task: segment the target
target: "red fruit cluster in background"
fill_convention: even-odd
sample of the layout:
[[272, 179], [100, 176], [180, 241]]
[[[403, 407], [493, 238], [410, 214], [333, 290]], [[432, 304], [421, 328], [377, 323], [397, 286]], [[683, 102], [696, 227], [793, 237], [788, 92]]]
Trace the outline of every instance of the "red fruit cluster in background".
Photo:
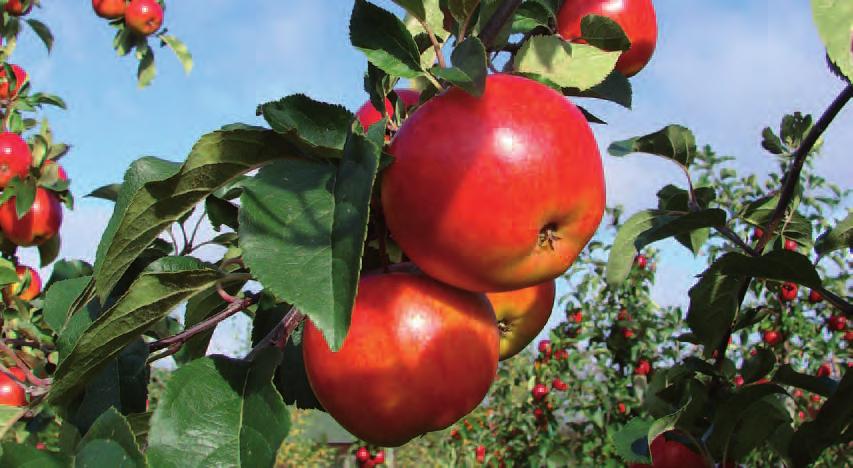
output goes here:
[[385, 461], [385, 455], [383, 450], [377, 451], [375, 455], [372, 455], [370, 451], [367, 447], [363, 446], [357, 449], [355, 456], [357, 464], [359, 468], [369, 468], [383, 464]]

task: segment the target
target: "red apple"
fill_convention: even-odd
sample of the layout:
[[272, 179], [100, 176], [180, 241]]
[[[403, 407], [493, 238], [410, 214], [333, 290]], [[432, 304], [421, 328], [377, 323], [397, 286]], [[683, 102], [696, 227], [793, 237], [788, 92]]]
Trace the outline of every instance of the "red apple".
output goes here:
[[846, 317], [842, 315], [834, 315], [828, 320], [829, 329], [832, 331], [836, 331], [840, 332], [845, 330], [847, 321]]
[[798, 288], [798, 284], [791, 282], [785, 282], [781, 286], [779, 294], [780, 301], [784, 302], [788, 302], [792, 301], [797, 298]]
[[808, 299], [810, 303], [815, 304], [823, 301], [823, 297], [821, 293], [815, 290], [811, 290], [809, 293]]
[[15, 87], [10, 90], [10, 83], [6, 75], [6, 71], [5, 67], [0, 67], [0, 100], [7, 100], [16, 97], [21, 89], [28, 80], [28, 75], [26, 71], [18, 65], [10, 64], [15, 78]]
[[617, 404], [617, 409], [620, 414], [624, 414], [627, 412], [627, 408], [625, 404], [620, 402], [620, 403]]
[[559, 378], [555, 378], [552, 382], [552, 387], [554, 390], [561, 391], [566, 391], [568, 388], [568, 384], [567, 384]]
[[699, 468], [709, 466], [707, 461], [699, 454], [680, 442], [673, 440], [667, 440], [664, 433], [654, 439], [650, 447], [653, 468]]
[[551, 349], [551, 341], [549, 340], [541, 340], [538, 345], [538, 349], [539, 353], [545, 356], [545, 358], [549, 358], [550, 357], [552, 352]]
[[583, 318], [583, 314], [582, 310], [577, 310], [569, 316], [569, 319], [574, 322], [578, 324], [582, 322]]
[[638, 361], [635, 370], [635, 375], [648, 375], [651, 371], [651, 365], [648, 360], [642, 359]]
[[373, 458], [372, 460], [375, 466], [376, 465], [380, 465], [384, 463], [385, 461], [385, 455], [383, 450], [379, 450]]
[[34, 4], [34, 0], [8, 0], [5, 6], [5, 10], [9, 15], [14, 16], [23, 16], [27, 15], [31, 11]]
[[635, 259], [635, 263], [640, 270], [647, 268], [648, 260], [645, 256], [642, 255], [638, 255]]
[[624, 321], [632, 321], [632, 316], [628, 313], [627, 309], [622, 308], [617, 315], [617, 320]]
[[824, 363], [819, 367], [817, 373], [815, 374], [819, 377], [827, 377], [831, 376], [832, 370], [832, 366], [828, 363]]
[[[486, 294], [493, 307], [501, 336], [501, 345], [500, 360], [507, 359], [515, 355], [523, 349], [534, 339], [547, 323], [553, 308], [556, 290], [555, 280], [550, 280], [542, 284], [514, 291]], [[549, 350], [546, 356], [551, 355]]]
[[781, 334], [777, 331], [773, 330], [768, 330], [763, 332], [763, 339], [765, 343], [771, 346], [774, 346], [782, 342], [783, 339]]
[[798, 244], [794, 241], [790, 239], [785, 239], [784, 244], [784, 249], [787, 250], [792, 251], [796, 251], [798, 246]]
[[543, 399], [548, 395], [549, 391], [547, 387], [544, 384], [540, 383], [535, 385], [531, 392], [534, 400], [539, 401]]
[[622, 333], [624, 338], [627, 339], [632, 339], [635, 335], [634, 331], [631, 329], [624, 329]]
[[367, 447], [361, 446], [356, 452], [355, 457], [358, 463], [363, 463], [370, 459], [371, 455]]
[[737, 387], [739, 387], [743, 385], [744, 383], [744, 378], [740, 375], [736, 375], [734, 378], [734, 382]]
[[98, 16], [107, 19], [115, 19], [124, 16], [127, 5], [127, 0], [92, 0], [92, 5], [95, 12]]
[[128, 28], [138, 34], [144, 36], [150, 35], [159, 30], [163, 22], [164, 12], [160, 4], [155, 0], [132, 0], [125, 10], [125, 23]]
[[0, 228], [7, 239], [14, 244], [24, 247], [40, 245], [54, 237], [58, 233], [63, 217], [61, 204], [57, 196], [49, 190], [39, 187], [36, 191], [34, 203], [30, 209], [22, 218], [18, 219], [15, 204], [16, 197], [11, 198], [0, 206]]
[[566, 271], [597, 229], [603, 214], [605, 198], [601, 156], [588, 123], [576, 106], [550, 87], [522, 77], [498, 74], [488, 76], [483, 96], [477, 98], [456, 87], [429, 100], [406, 120], [390, 145], [390, 152], [396, 159], [382, 176], [382, 204], [390, 232], [401, 248], [424, 272], [441, 281], [472, 291], [504, 291], [521, 289], [553, 279]]
[[6, 303], [10, 303], [15, 296], [24, 301], [30, 301], [35, 298], [41, 293], [42, 283], [40, 276], [36, 270], [26, 266], [18, 265], [16, 271], [19, 281], [7, 286], [3, 290], [3, 296]]
[[581, 21], [586, 16], [592, 14], [608, 17], [620, 25], [631, 43], [631, 47], [621, 55], [616, 65], [616, 70], [628, 77], [635, 75], [647, 65], [655, 50], [657, 39], [657, 22], [654, 6], [651, 0], [569, 0], [564, 3], [558, 13], [557, 22], [558, 33], [565, 39], [570, 41], [581, 42]]
[[366, 275], [361, 279], [348, 333], [339, 352], [332, 352], [320, 331], [311, 323], [306, 324], [303, 341], [304, 362], [309, 382], [320, 403], [342, 426], [359, 438], [379, 446], [398, 446], [421, 434], [448, 427], [477, 406], [485, 396], [496, 374], [499, 351], [499, 339], [493, 311], [485, 295], [464, 291], [436, 281], [422, 274], [406, 272], [394, 272], [387, 274]]
[[482, 464], [485, 460], [486, 450], [485, 446], [481, 445], [480, 445], [476, 447], [475, 451], [475, 455], [477, 462]]
[[764, 233], [763, 229], [758, 227], [755, 227], [753, 233], [753, 238], [757, 240], [763, 237]]
[[0, 188], [5, 188], [14, 176], [23, 179], [27, 177], [30, 168], [32, 164], [32, 155], [28, 145], [18, 134], [10, 132], [0, 133]]
[[798, 389], [796, 389], [795, 391], [794, 389], [793, 396], [795, 398], [800, 398], [804, 395], [803, 394], [802, 390]]
[[[372, 104], [369, 100], [356, 112], [356, 116], [362, 126], [365, 130], [382, 119], [382, 115]], [[419, 103], [420, 95], [419, 91], [408, 89], [397, 89], [395, 92], [406, 108], [415, 106]], [[386, 112], [390, 118], [394, 115], [394, 109], [390, 100], [387, 97], [385, 100]]]
[[[15, 406], [17, 407], [26, 406], [27, 402], [26, 397], [26, 391], [16, 382], [10, 377], [4, 373], [0, 372], [0, 405], [7, 406]], [[16, 366], [8, 369], [19, 381], [26, 382], [26, 378], [24, 372]]]

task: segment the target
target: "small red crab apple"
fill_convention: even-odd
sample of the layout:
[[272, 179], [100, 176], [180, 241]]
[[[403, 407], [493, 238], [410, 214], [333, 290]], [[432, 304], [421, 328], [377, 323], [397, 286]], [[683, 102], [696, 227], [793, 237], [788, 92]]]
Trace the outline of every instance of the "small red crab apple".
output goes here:
[[764, 233], [763, 229], [759, 227], [755, 227], [753, 231], [753, 239], [759, 239], [763, 237]]
[[16, 97], [21, 89], [26, 83], [28, 80], [28, 73], [21, 67], [14, 64], [10, 64], [15, 78], [15, 88], [10, 90], [10, 83], [6, 75], [6, 71], [5, 67], [0, 67], [0, 100], [7, 100]]
[[784, 282], [780, 288], [779, 297], [782, 302], [788, 302], [792, 301], [797, 298], [798, 288], [798, 284], [791, 282]]
[[127, 6], [127, 0], [92, 0], [92, 5], [95, 12], [99, 17], [107, 19], [115, 19], [124, 16]]
[[547, 358], [551, 356], [552, 352], [551, 340], [543, 340], [539, 342], [538, 347], [538, 351]]
[[828, 363], [823, 363], [818, 369], [817, 374], [816, 372], [817, 377], [827, 377], [831, 376], [832, 370], [832, 366]]
[[635, 336], [635, 332], [631, 329], [624, 329], [622, 333], [624, 338], [627, 339], [631, 339]]
[[384, 463], [385, 461], [385, 454], [383, 450], [379, 450], [374, 456], [371, 461], [372, 461], [374, 465], [380, 465]]
[[745, 380], [744, 379], [742, 375], [736, 375], [734, 378], [734, 384], [738, 387], [742, 386], [743, 385]]
[[639, 360], [635, 369], [635, 375], [648, 375], [651, 371], [651, 365], [648, 360], [643, 359]]
[[819, 292], [815, 290], [811, 290], [808, 297], [809, 302], [813, 304], [819, 303], [823, 301], [823, 295]]
[[773, 330], [768, 330], [763, 333], [763, 339], [765, 343], [771, 346], [774, 346], [782, 342], [783, 339], [781, 334], [777, 331]]
[[646, 269], [646, 268], [648, 264], [648, 258], [643, 255], [639, 255], [635, 258], [635, 262], [638, 268], [642, 270]]
[[10, 132], [4, 132], [0, 134], [0, 189], [5, 188], [14, 177], [21, 179], [26, 178], [29, 172], [29, 169], [32, 164], [32, 155], [28, 145], [18, 134]]
[[539, 401], [543, 399], [548, 395], [549, 391], [546, 385], [540, 383], [535, 385], [531, 392], [534, 400]]
[[476, 447], [475, 451], [475, 455], [477, 462], [481, 464], [485, 462], [486, 448], [484, 445], [480, 445]]
[[559, 378], [555, 378], [552, 382], [552, 387], [554, 390], [561, 391], [566, 391], [568, 388], [568, 384], [567, 384]]
[[[17, 407], [26, 406], [26, 392], [21, 386], [5, 373], [0, 372], [0, 405], [5, 406], [15, 406]], [[20, 382], [26, 382], [26, 378], [24, 372], [19, 368], [13, 367], [8, 369]]]
[[30, 13], [32, 9], [34, 4], [34, 0], [9, 0], [5, 6], [5, 10], [9, 15], [14, 16], [24, 16]]
[[370, 459], [371, 455], [367, 447], [362, 446], [356, 451], [355, 458], [358, 463], [365, 463]]
[[832, 331], [836, 331], [840, 332], [846, 329], [847, 320], [845, 316], [841, 315], [834, 315], [828, 320], [829, 329]]
[[159, 30], [162, 25], [164, 14], [163, 9], [157, 0], [132, 0], [125, 10], [125, 23], [130, 30], [142, 36], [148, 36]]
[[627, 408], [625, 404], [621, 402], [620, 401], [617, 405], [617, 409], [620, 414], [624, 414], [627, 413]]
[[796, 251], [798, 246], [798, 244], [794, 241], [790, 239], [785, 239], [784, 244], [784, 249], [787, 250], [792, 251]]

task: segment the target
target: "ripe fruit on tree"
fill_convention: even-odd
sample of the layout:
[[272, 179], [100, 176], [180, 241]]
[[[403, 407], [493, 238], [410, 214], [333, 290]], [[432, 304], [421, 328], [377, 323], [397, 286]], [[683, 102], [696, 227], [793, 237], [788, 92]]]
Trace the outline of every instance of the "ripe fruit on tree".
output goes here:
[[555, 378], [552, 382], [552, 388], [558, 391], [566, 391], [568, 388], [568, 384], [567, 384], [559, 378]]
[[557, 15], [557, 31], [564, 39], [575, 42], [582, 42], [581, 21], [586, 16], [592, 14], [608, 17], [620, 25], [631, 43], [630, 49], [622, 53], [616, 65], [616, 70], [628, 77], [635, 75], [649, 62], [655, 50], [657, 39], [657, 24], [654, 6], [651, 0], [571, 0], [564, 3]]
[[[21, 386], [5, 373], [0, 372], [0, 405], [7, 406], [26, 406], [26, 391]], [[26, 378], [24, 373], [20, 368], [12, 367], [8, 369], [19, 381], [26, 382]]]
[[10, 242], [23, 247], [41, 245], [55, 236], [58, 232], [63, 218], [62, 207], [58, 197], [52, 192], [39, 186], [36, 190], [35, 199], [30, 209], [22, 218], [18, 219], [15, 205], [16, 197], [11, 198], [0, 206], [0, 228], [5, 236]]
[[0, 100], [7, 100], [16, 97], [17, 95], [28, 79], [28, 75], [24, 69], [19, 66], [14, 64], [10, 64], [15, 78], [15, 84], [14, 88], [10, 90], [10, 83], [7, 76], [5, 67], [0, 67]]
[[757, 240], [763, 237], [764, 233], [763, 229], [759, 228], [760, 227], [755, 227], [753, 233], [753, 238]]
[[564, 349], [559, 349], [554, 352], [554, 356], [555, 360], [560, 361], [568, 359], [568, 351]]
[[[382, 119], [382, 114], [372, 104], [369, 100], [356, 112], [356, 116], [362, 126], [365, 130]], [[407, 109], [419, 103], [420, 93], [417, 91], [409, 89], [399, 89], [394, 91]], [[386, 112], [390, 118], [395, 115], [395, 111], [390, 99], [386, 97], [385, 102]]]
[[681, 442], [674, 440], [667, 440], [665, 435], [670, 433], [665, 433], [655, 438], [650, 447], [650, 452], [652, 460], [652, 464], [634, 464], [630, 466], [635, 467], [672, 468], [699, 468], [709, 466], [707, 461], [699, 454], [695, 452]]
[[[514, 291], [487, 294], [495, 313], [501, 338], [500, 360], [504, 360], [515, 355], [530, 343], [545, 326], [553, 308], [556, 290], [555, 279], [538, 285]], [[550, 355], [550, 343], [546, 356]], [[542, 352], [542, 343], [540, 343], [540, 352]]]
[[551, 349], [551, 341], [549, 340], [541, 340], [538, 345], [538, 349], [539, 353], [548, 358], [550, 357], [552, 352]]
[[7, 286], [3, 290], [3, 294], [5, 302], [10, 303], [15, 296], [24, 301], [30, 301], [35, 298], [41, 293], [42, 283], [40, 276], [37, 271], [29, 267], [18, 265], [16, 268], [16, 273], [19, 280]]
[[582, 322], [583, 318], [583, 314], [582, 310], [576, 310], [576, 311], [569, 315], [569, 319], [574, 322], [578, 324]]
[[484, 463], [485, 459], [486, 451], [486, 447], [482, 445], [480, 445], [476, 447], [475, 452], [475, 456], [478, 463]]
[[9, 15], [14, 16], [23, 16], [27, 15], [31, 11], [34, 4], [34, 0], [9, 0], [5, 6], [5, 10]]
[[625, 404], [620, 402], [620, 403], [617, 404], [617, 409], [620, 414], [624, 414], [627, 412], [627, 408]]
[[162, 24], [164, 13], [160, 4], [155, 0], [131, 0], [124, 13], [125, 19], [125, 23], [129, 29], [143, 36], [148, 36], [159, 30]]
[[431, 277], [467, 290], [492, 292], [522, 289], [557, 277], [567, 270], [596, 230], [603, 215], [605, 196], [601, 157], [589, 124], [575, 105], [549, 87], [522, 77], [498, 74], [488, 76], [485, 91], [479, 99], [456, 87], [427, 101], [405, 121], [391, 143], [390, 152], [396, 159], [382, 176], [382, 206], [390, 232], [405, 254]]
[[827, 363], [823, 363], [818, 369], [817, 373], [815, 374], [819, 377], [828, 377], [831, 375], [832, 371], [831, 365]]
[[5, 188], [14, 177], [22, 179], [26, 177], [32, 164], [32, 155], [28, 145], [18, 134], [10, 132], [4, 132], [0, 134], [0, 188]]
[[785, 239], [784, 244], [784, 249], [787, 250], [792, 251], [796, 251], [798, 246], [796, 242], [790, 239]]
[[638, 255], [635, 259], [635, 262], [638, 268], [642, 270], [646, 268], [648, 263], [648, 258], [642, 255]]
[[355, 455], [357, 462], [361, 463], [365, 463], [366, 462], [370, 459], [371, 455], [367, 447], [362, 446], [357, 450]]
[[625, 308], [621, 309], [617, 315], [617, 320], [624, 321], [632, 321], [632, 317], [631, 316]]
[[635, 375], [648, 375], [651, 371], [651, 365], [648, 360], [643, 359], [639, 360], [635, 369]]
[[809, 293], [808, 299], [810, 303], [815, 304], [823, 301], [823, 297], [821, 293], [815, 290], [811, 290]]
[[379, 450], [371, 460], [374, 464], [375, 465], [379, 465], [384, 463], [385, 461], [385, 455], [383, 450]]
[[774, 346], [782, 342], [782, 335], [778, 331], [772, 330], [766, 330], [763, 334], [763, 339], [765, 343], [771, 346]]
[[394, 272], [364, 276], [360, 282], [349, 331], [339, 352], [332, 352], [321, 333], [312, 323], [306, 323], [303, 341], [303, 355], [309, 383], [321, 404], [343, 427], [361, 439], [380, 446], [398, 446], [421, 434], [447, 427], [472, 410], [483, 400], [496, 374], [499, 350], [499, 337], [492, 308], [484, 295], [461, 290], [439, 282], [419, 273]]
[[534, 386], [531, 392], [534, 400], [539, 401], [543, 400], [547, 396], [549, 392], [548, 388], [545, 384], [539, 383]]
[[744, 379], [742, 375], [736, 375], [734, 378], [734, 382], [737, 387], [739, 387], [743, 385], [745, 380]]
[[784, 282], [780, 288], [779, 297], [782, 302], [789, 302], [793, 300], [797, 297], [798, 289], [798, 284], [791, 282]]
[[845, 316], [841, 315], [833, 315], [828, 322], [829, 327], [831, 331], [845, 331], [846, 327], [847, 320]]
[[623, 337], [626, 339], [632, 339], [635, 335], [634, 331], [631, 329], [624, 329], [622, 332]]
[[92, 0], [92, 5], [95, 12], [98, 16], [107, 19], [115, 19], [124, 16], [127, 5], [127, 0]]

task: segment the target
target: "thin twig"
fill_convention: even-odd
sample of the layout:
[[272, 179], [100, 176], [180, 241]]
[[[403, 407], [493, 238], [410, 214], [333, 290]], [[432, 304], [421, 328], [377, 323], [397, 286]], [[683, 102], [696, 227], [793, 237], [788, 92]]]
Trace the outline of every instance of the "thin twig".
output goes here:
[[442, 51], [442, 47], [432, 29], [426, 21], [420, 21], [422, 26], [427, 33], [433, 45], [433, 47], [437, 56], [438, 64], [440, 68], [447, 68], [446, 62]]
[[184, 252], [187, 254], [191, 253], [195, 249], [194, 244], [198, 231], [204, 219], [207, 212], [206, 208], [199, 217], [196, 222], [193, 229], [188, 243], [184, 247]]
[[6, 344], [10, 346], [19, 347], [29, 347], [46, 351], [51, 351], [55, 350], [55, 346], [47, 344], [43, 344], [36, 341], [29, 340], [23, 339], [5, 339]]
[[237, 313], [246, 309], [254, 303], [254, 298], [244, 298], [230, 303], [225, 309], [203, 321], [180, 333], [170, 337], [155, 341], [149, 344], [149, 351], [151, 352], [163, 349], [177, 347], [178, 349], [191, 338], [196, 335], [215, 327], [219, 323]]
[[52, 381], [51, 379], [42, 379], [35, 376], [28, 365], [18, 356], [16, 352], [6, 345], [4, 340], [0, 339], [0, 351], [13, 359], [17, 368], [24, 372], [28, 381], [34, 385], [42, 387], [51, 385]]
[[249, 361], [253, 360], [263, 349], [273, 346], [283, 349], [292, 333], [302, 321], [306, 317], [296, 307], [292, 307], [278, 324], [263, 338], [258, 343], [244, 358]]
[[504, 2], [500, 5], [480, 32], [479, 36], [487, 51], [493, 50], [495, 42], [499, 34], [504, 27], [512, 18], [515, 12], [522, 2], [522, 0], [504, 0]]
[[722, 235], [732, 241], [740, 247], [751, 256], [760, 256], [759, 252], [752, 247], [737, 235], [732, 229], [727, 226], [723, 225], [719, 226], [715, 226], [715, 229], [719, 231]]

